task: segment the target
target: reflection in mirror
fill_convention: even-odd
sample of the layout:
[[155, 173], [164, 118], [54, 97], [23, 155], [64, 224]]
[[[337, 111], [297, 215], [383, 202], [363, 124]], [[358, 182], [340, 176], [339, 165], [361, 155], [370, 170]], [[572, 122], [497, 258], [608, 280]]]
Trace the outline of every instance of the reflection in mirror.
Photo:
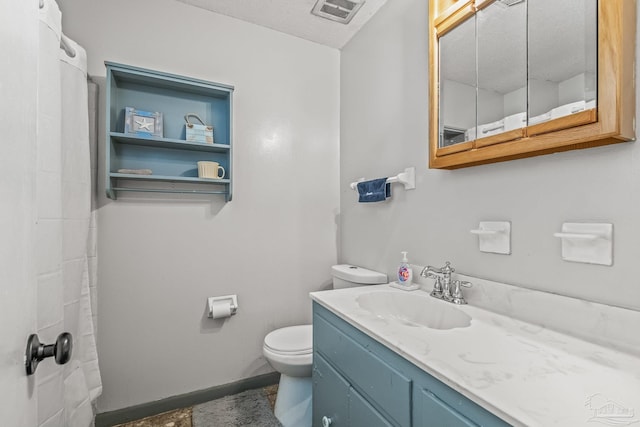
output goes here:
[[472, 17], [439, 38], [440, 66], [439, 96], [440, 100], [439, 147], [445, 147], [475, 139], [475, 135], [471, 135], [467, 130], [473, 130], [476, 125], [476, 18]]
[[597, 99], [597, 0], [528, 0], [528, 27], [529, 49], [528, 75], [529, 81], [529, 125], [533, 125], [560, 117], [595, 108]]
[[527, 95], [526, 87], [527, 81], [527, 41], [526, 37], [527, 19], [525, 0], [498, 1], [477, 12], [478, 94], [477, 128], [474, 128], [472, 133], [479, 139], [521, 128], [526, 127]]

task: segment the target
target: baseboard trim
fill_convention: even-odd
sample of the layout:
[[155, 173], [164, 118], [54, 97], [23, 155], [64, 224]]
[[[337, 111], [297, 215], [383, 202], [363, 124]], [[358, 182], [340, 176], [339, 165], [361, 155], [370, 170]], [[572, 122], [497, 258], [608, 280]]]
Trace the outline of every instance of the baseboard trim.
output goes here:
[[202, 403], [229, 395], [236, 394], [244, 391], [276, 384], [278, 383], [280, 375], [278, 371], [258, 376], [245, 379], [232, 383], [226, 384], [167, 398], [160, 400], [112, 411], [98, 414], [95, 419], [95, 427], [110, 427], [119, 424], [159, 414], [164, 412], [187, 407]]

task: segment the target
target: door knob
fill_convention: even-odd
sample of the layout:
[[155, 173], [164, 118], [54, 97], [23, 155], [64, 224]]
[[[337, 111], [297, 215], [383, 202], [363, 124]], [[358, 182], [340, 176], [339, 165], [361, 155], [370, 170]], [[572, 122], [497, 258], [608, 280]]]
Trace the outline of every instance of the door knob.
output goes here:
[[72, 334], [65, 332], [58, 335], [55, 344], [45, 345], [40, 342], [37, 334], [31, 334], [28, 339], [25, 355], [25, 363], [27, 376], [35, 373], [38, 363], [44, 359], [53, 356], [57, 364], [61, 365], [67, 363], [71, 358], [73, 343]]
[[323, 415], [322, 422], [322, 426], [325, 427], [330, 427], [332, 423], [332, 419], [330, 417], [324, 416]]

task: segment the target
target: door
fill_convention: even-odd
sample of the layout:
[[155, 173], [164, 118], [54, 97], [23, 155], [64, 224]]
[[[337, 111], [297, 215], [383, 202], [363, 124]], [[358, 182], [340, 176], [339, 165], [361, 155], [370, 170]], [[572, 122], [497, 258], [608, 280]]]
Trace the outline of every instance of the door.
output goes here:
[[324, 358], [316, 352], [314, 354], [314, 363], [312, 375], [313, 387], [312, 393], [313, 405], [313, 427], [349, 427], [348, 411], [348, 401], [350, 385], [338, 372], [334, 370]]
[[2, 0], [0, 19], [0, 50], [3, 54], [0, 64], [0, 142], [2, 149], [0, 161], [0, 406], [3, 426], [29, 427], [37, 425], [37, 404], [35, 396], [35, 379], [25, 375], [24, 354], [28, 335], [36, 329], [36, 261], [35, 257], [36, 177], [36, 90], [37, 68], [36, 49], [38, 37], [38, 1], [12, 1]]
[[349, 391], [349, 418], [351, 427], [393, 427], [369, 402], [368, 402], [353, 388], [351, 387]]
[[478, 425], [460, 413], [452, 406], [441, 399], [429, 390], [423, 389], [420, 396], [421, 400], [420, 405], [421, 416], [416, 420], [416, 424], [420, 427], [477, 427]]

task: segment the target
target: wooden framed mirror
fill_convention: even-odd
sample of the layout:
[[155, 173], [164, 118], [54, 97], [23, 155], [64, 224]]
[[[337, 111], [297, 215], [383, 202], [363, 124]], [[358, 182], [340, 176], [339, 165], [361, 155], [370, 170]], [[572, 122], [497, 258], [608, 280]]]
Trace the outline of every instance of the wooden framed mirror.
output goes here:
[[465, 0], [453, 2], [449, 0], [430, 0], [430, 167], [451, 169], [634, 140], [635, 136], [635, 92], [634, 81], [636, 6], [635, 0]]

